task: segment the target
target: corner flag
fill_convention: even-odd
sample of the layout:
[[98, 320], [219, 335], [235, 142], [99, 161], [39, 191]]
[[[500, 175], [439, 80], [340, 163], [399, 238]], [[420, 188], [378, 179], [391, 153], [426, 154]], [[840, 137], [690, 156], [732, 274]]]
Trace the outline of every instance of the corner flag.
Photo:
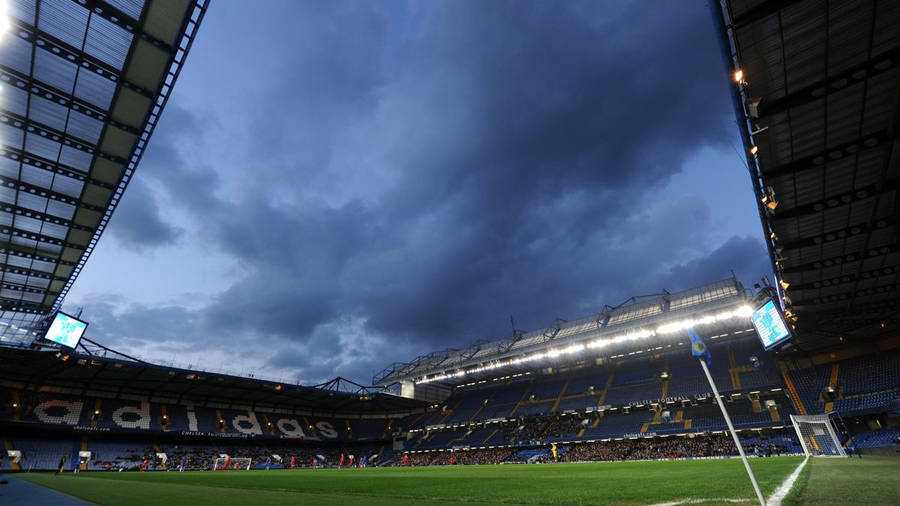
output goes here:
[[711, 355], [708, 348], [703, 341], [692, 328], [688, 328], [688, 332], [691, 342], [691, 351], [693, 356], [700, 357], [704, 357], [708, 365], [711, 363]]

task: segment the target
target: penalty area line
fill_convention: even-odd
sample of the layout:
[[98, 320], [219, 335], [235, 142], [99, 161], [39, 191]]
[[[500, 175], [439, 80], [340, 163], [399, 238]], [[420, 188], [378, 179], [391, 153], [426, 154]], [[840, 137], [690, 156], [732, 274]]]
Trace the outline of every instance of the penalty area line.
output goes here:
[[807, 456], [776, 490], [767, 500], [768, 506], [780, 506], [782, 501], [789, 492], [805, 466], [809, 460], [809, 456]]

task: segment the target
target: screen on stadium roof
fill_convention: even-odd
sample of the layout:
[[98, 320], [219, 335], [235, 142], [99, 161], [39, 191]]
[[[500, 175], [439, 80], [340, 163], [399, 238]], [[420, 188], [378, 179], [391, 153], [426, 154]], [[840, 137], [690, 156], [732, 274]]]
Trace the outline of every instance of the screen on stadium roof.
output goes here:
[[790, 339], [791, 335], [781, 311], [771, 299], [753, 312], [751, 316], [751, 320], [756, 331], [760, 338], [765, 349], [768, 350]]
[[75, 348], [86, 330], [88, 323], [75, 318], [62, 312], [57, 312], [47, 332], [44, 337], [48, 340], [70, 348]]

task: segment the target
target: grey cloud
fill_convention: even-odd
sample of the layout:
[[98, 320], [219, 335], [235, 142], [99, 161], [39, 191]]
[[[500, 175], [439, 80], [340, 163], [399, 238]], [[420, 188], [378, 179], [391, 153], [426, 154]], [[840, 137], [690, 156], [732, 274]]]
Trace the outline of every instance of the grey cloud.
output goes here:
[[[167, 134], [152, 141], [162, 144], [152, 173], [173, 199], [207, 225], [203, 240], [234, 257], [248, 273], [196, 314], [185, 315], [187, 332], [213, 333], [232, 346], [277, 342], [295, 348], [272, 356], [272, 366], [296, 369], [301, 377], [322, 377], [408, 359], [422, 351], [508, 335], [511, 312], [525, 329], [550, 323], [554, 317], [575, 318], [632, 295], [710, 281], [729, 269], [759, 271], [752, 239], [734, 238], [713, 254], [705, 255], [710, 217], [704, 201], [692, 196], [675, 196], [667, 202], [648, 202], [649, 193], [663, 186], [701, 146], [721, 146], [730, 112], [716, 41], [704, 5], [676, 2], [650, 10], [639, 4], [510, 2], [450, 1], [421, 4], [413, 17], [398, 21], [381, 5], [336, 2], [291, 5], [303, 28], [273, 35], [272, 44], [293, 49], [273, 62], [251, 62], [281, 77], [237, 98], [233, 109], [248, 112], [241, 122], [207, 118], [200, 112], [170, 106], [164, 119]], [[200, 126], [220, 122], [247, 157], [224, 167], [196, 163], [196, 147], [211, 143]], [[217, 196], [224, 181], [240, 181], [241, 192], [235, 199]], [[313, 350], [317, 347], [332, 354], [324, 361]], [[355, 318], [351, 331], [340, 322]], [[199, 137], [186, 146], [182, 136]]]
[[109, 233], [126, 248], [138, 251], [143, 251], [171, 244], [175, 242], [181, 234], [181, 229], [163, 220], [161, 216], [159, 207], [152, 193], [145, 183], [145, 179], [138, 176], [128, 185], [128, 198], [123, 200], [116, 210], [110, 222]]

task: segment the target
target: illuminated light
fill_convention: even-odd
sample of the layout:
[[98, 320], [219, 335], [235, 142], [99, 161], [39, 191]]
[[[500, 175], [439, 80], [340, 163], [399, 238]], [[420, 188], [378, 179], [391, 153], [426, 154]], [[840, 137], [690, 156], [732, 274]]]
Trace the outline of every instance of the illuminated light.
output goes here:
[[768, 209], [774, 211], [778, 205], [778, 202], [774, 200], [770, 200], [766, 205]]
[[880, 327], [883, 328], [885, 328], [885, 324], [886, 325], [884, 321], [881, 321], [880, 323]]
[[790, 284], [782, 279], [782, 280], [779, 281], [779, 283], [784, 290], [786, 290], [789, 288]]
[[743, 83], [743, 76], [744, 78], [743, 72], [740, 68], [734, 72], [733, 77], [734, 81], [737, 83]]
[[[611, 337], [595, 339], [586, 343], [577, 343], [561, 348], [555, 348], [544, 351], [493, 362], [479, 366], [430, 376], [425, 376], [415, 382], [419, 384], [463, 377], [468, 374], [474, 374], [508, 366], [524, 364], [548, 358], [553, 358], [580, 353], [586, 350], [597, 350], [613, 344], [628, 343], [661, 335], [677, 333], [693, 327], [707, 325], [726, 320], [738, 318], [749, 318], [753, 311], [749, 305], [741, 305], [729, 311], [724, 311], [692, 319], [687, 319], [666, 324], [655, 329], [638, 329]], [[512, 376], [513, 377], [521, 376], [523, 372]], [[624, 354], [611, 357], [615, 358], [624, 356]]]
[[758, 146], [754, 145], [749, 150], [750, 154], [752, 155], [756, 155], [759, 151], [759, 150]]

